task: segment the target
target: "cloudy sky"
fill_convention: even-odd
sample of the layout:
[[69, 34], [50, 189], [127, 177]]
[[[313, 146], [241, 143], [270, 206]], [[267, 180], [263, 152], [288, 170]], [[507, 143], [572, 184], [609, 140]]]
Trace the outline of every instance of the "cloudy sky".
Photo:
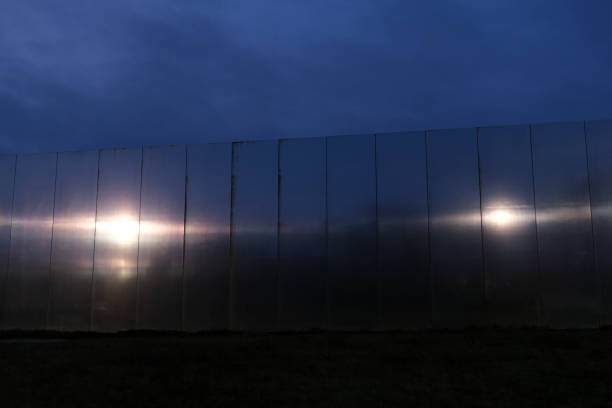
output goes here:
[[401, 0], [249, 0], [149, 0], [93, 1], [3, 0], [0, 4], [0, 152], [35, 152], [125, 146], [179, 144], [212, 141], [314, 136], [553, 121], [612, 118], [612, 3], [608, 0], [495, 1], [439, 0], [416, 2]]

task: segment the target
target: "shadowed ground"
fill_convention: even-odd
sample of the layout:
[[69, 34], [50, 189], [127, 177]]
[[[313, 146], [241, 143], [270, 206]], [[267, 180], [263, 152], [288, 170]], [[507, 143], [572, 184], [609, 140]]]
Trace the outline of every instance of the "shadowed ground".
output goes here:
[[127, 333], [111, 336], [79, 334], [61, 335], [54, 333], [0, 333], [0, 370], [2, 406], [114, 406], [128, 404], [138, 406], [199, 406], [201, 401], [213, 406], [230, 404], [244, 406], [397, 406], [409, 403], [426, 406], [587, 406], [612, 404], [612, 330], [549, 331], [545, 330], [468, 330], [392, 333], [329, 333], [260, 335], [223, 333], [200, 335], [145, 333]]

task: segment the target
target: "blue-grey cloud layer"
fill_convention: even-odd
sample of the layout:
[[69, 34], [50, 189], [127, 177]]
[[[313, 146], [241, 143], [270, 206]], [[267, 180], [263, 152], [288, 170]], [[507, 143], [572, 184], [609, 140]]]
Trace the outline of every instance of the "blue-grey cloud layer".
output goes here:
[[612, 118], [611, 1], [480, 1], [454, 0], [423, 2], [377, 0], [255, 1], [122, 1], [110, 2], [75, 0], [61, 2], [9, 0], [0, 4], [0, 152], [29, 152], [279, 137], [294, 137], [593, 118]]

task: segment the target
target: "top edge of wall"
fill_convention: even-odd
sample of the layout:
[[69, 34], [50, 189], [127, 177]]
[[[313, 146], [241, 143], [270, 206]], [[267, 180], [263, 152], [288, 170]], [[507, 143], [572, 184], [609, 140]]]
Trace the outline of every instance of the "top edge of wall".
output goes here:
[[522, 124], [493, 125], [469, 127], [441, 128], [430, 128], [422, 130], [391, 131], [381, 132], [352, 133], [324, 136], [302, 137], [290, 137], [263, 139], [220, 141], [196, 143], [157, 145], [140, 145], [128, 147], [99, 148], [57, 151], [46, 151], [31, 153], [0, 153], [0, 157], [23, 156], [33, 156], [57, 153], [57, 154], [86, 152], [93, 151], [122, 151], [140, 149], [151, 149], [177, 147], [182, 147], [187, 148], [191, 146], [216, 145], [223, 144], [248, 144], [269, 141], [278, 141], [282, 142], [292, 140], [319, 139], [323, 138], [348, 137], [354, 137], [370, 135], [387, 135], [416, 134], [429, 132], [470, 129], [489, 129], [534, 126], [558, 125], [563, 124], [589, 122], [587, 123], [612, 121], [612, 119], [595, 119], [591, 120], [577, 120], [541, 122]]

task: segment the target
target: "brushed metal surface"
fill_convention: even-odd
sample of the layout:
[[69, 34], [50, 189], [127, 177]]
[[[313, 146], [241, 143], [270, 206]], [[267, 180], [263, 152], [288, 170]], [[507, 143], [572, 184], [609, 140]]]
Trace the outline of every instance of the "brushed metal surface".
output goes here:
[[0, 327], [2, 327], [4, 298], [6, 290], [6, 283], [8, 271], [11, 230], [14, 186], [16, 155], [2, 155], [0, 158]]
[[338, 329], [360, 329], [377, 327], [378, 322], [378, 287], [376, 241], [376, 190], [375, 147], [374, 136], [370, 135], [327, 137], [328, 226], [328, 264], [330, 303], [330, 327]]
[[554, 124], [536, 125], [532, 127], [536, 215], [540, 253], [543, 320], [543, 325], [555, 327], [593, 327], [598, 325], [600, 310], [600, 300], [597, 274], [594, 267], [592, 231], [590, 212], [587, 170], [587, 157], [583, 122], [567, 122]]
[[184, 216], [185, 199], [186, 151], [184, 146], [143, 148], [143, 158], [138, 263], [137, 328], [161, 330], [176, 330], [180, 329], [181, 313], [181, 300], [183, 268]]
[[482, 127], [479, 131], [479, 153], [480, 161], [483, 226], [483, 239], [485, 270], [485, 290], [487, 323], [505, 326], [536, 326], [539, 320], [539, 279], [531, 151], [530, 126]]
[[428, 265], [428, 232], [426, 154], [426, 132], [380, 134], [376, 136], [378, 212], [378, 273], [380, 289], [380, 324], [383, 329], [423, 328], [431, 326], [431, 284]]
[[601, 323], [605, 325], [612, 325], [612, 253], [610, 249], [612, 245], [612, 121], [587, 121], [586, 126], [586, 132], [588, 145], [592, 218], [593, 225], [600, 291], [602, 295], [602, 308]]
[[277, 254], [278, 204], [278, 142], [273, 141], [234, 143], [232, 155], [232, 200], [230, 302], [230, 328], [241, 330], [271, 330], [276, 328], [278, 295], [277, 286], [278, 263]]
[[185, 330], [222, 330], [395, 329], [433, 327], [453, 328], [484, 324], [511, 326], [589, 327], [612, 323], [612, 257], [606, 249], [612, 244], [612, 120], [534, 125], [230, 143], [7, 156], [0, 156], [0, 324], [3, 328], [113, 331], [130, 329]]
[[453, 129], [428, 132], [430, 212], [431, 271], [433, 283], [433, 325], [439, 327], [463, 327], [481, 324], [483, 320], [483, 281], [480, 202], [476, 129]]
[[198, 146], [188, 146], [188, 169], [185, 246], [185, 264], [183, 288], [183, 329], [189, 331], [229, 329], [229, 272], [230, 216], [231, 184], [231, 167], [232, 149], [231, 142]]
[[9, 263], [4, 306], [4, 327], [8, 329], [12, 328], [27, 329], [45, 329], [48, 301], [48, 283], [52, 235], [54, 198], [57, 154], [52, 153], [31, 155], [18, 155], [17, 160], [15, 182], [14, 205], [11, 236]]
[[326, 287], [327, 280], [326, 231], [325, 138], [320, 138], [280, 140], [279, 161], [279, 224], [279, 328], [300, 330], [327, 327], [327, 310]]
[[136, 316], [136, 295], [139, 219], [140, 205], [141, 167], [142, 149], [110, 149], [100, 151], [95, 238], [94, 269], [92, 288], [92, 318], [91, 329], [97, 331], [114, 331], [134, 329]]
[[88, 330], [90, 326], [91, 304], [91, 284], [93, 268], [94, 237], [97, 193], [98, 159], [99, 151], [62, 152], [58, 155], [53, 232], [53, 240], [50, 269], [50, 283], [47, 328], [54, 330]]

